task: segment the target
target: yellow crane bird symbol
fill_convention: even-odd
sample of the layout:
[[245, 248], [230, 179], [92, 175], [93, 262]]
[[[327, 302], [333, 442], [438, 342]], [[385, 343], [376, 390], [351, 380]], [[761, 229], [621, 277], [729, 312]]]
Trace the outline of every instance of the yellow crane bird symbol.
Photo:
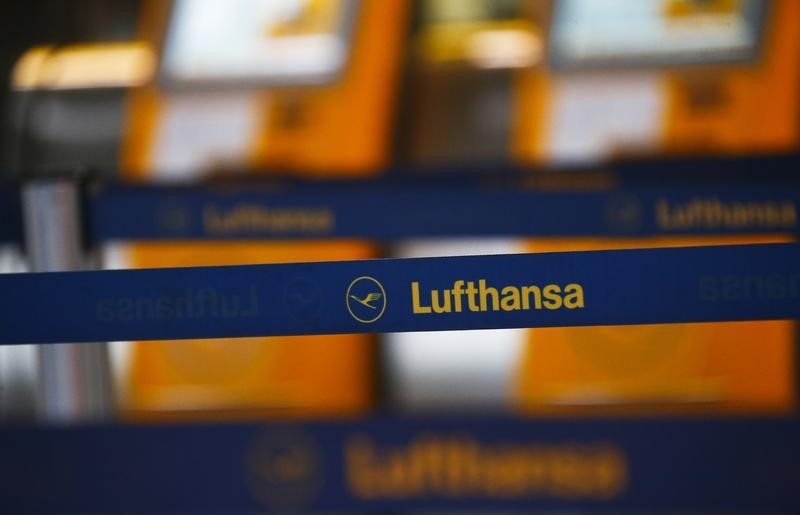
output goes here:
[[383, 295], [380, 293], [369, 293], [362, 300], [355, 295], [349, 295], [350, 298], [363, 305], [371, 309], [377, 309], [377, 307], [370, 304], [372, 302], [377, 301], [381, 299]]

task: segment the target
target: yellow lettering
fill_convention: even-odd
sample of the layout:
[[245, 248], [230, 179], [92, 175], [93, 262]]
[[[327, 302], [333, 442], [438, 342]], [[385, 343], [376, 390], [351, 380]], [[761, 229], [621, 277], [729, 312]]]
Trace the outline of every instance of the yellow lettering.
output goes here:
[[362, 436], [353, 438], [347, 445], [345, 450], [346, 470], [346, 480], [349, 488], [357, 497], [369, 499], [379, 496], [379, 492], [376, 491], [373, 479], [376, 475], [373, 470], [374, 448], [370, 440]]
[[422, 306], [420, 302], [419, 282], [412, 282], [411, 286], [412, 294], [413, 314], [428, 314], [432, 311], [430, 306]]
[[483, 443], [467, 436], [452, 438], [421, 434], [406, 445], [379, 448], [368, 437], [359, 435], [348, 441], [345, 447], [346, 484], [355, 497], [366, 499], [411, 499], [422, 496], [443, 496], [454, 499], [483, 497], [513, 499], [533, 496], [547, 498], [574, 499], [610, 499], [624, 492], [627, 482], [627, 465], [625, 455], [617, 447], [604, 443], [577, 446], [568, 444]]
[[551, 284], [544, 287], [543, 292], [545, 300], [543, 303], [544, 307], [551, 310], [558, 309], [562, 307], [562, 299], [560, 295], [561, 291], [560, 287], [554, 284]]
[[221, 216], [213, 206], [205, 206], [203, 212], [206, 231], [213, 233], [218, 232], [223, 232], [224, 230]]
[[659, 199], [656, 204], [656, 219], [659, 227], [663, 229], [669, 229], [671, 226], [669, 207], [668, 203], [664, 199]]
[[439, 290], [432, 290], [431, 294], [432, 304], [433, 311], [438, 314], [447, 313], [451, 312], [450, 294], [449, 290], [444, 290], [442, 297], [443, 297], [443, 303], [440, 304], [439, 299]]
[[473, 282], [470, 280], [467, 284], [466, 293], [468, 297], [468, 304], [470, 311], [475, 312], [481, 311], [476, 301], [476, 296], [478, 291], [475, 287]]
[[533, 294], [534, 298], [534, 305], [535, 309], [541, 309], [541, 292], [539, 287], [534, 285], [529, 286], [522, 287], [522, 300], [524, 309], [530, 309], [530, 295]]
[[501, 300], [501, 307], [503, 311], [512, 311], [521, 309], [520, 302], [520, 294], [518, 288], [509, 286], [503, 288], [501, 292], [503, 296]]
[[[414, 281], [411, 285], [413, 314], [443, 314], [462, 311], [465, 303], [471, 312], [501, 311], [509, 312], [521, 310], [540, 309], [556, 310], [564, 307], [568, 309], [583, 308], [585, 304], [583, 288], [579, 283], [571, 283], [562, 288], [559, 284], [547, 284], [541, 287], [537, 285], [520, 286], [508, 285], [501, 288], [490, 286], [485, 279], [478, 280], [476, 289], [474, 281], [455, 280], [452, 289], [438, 290], [434, 289], [422, 294], [420, 282]], [[466, 304], [462, 299], [466, 295]]]
[[487, 287], [486, 280], [482, 279], [479, 282], [480, 310], [484, 312], [488, 310], [488, 297], [492, 297], [492, 311], [499, 311], [499, 295], [497, 289], [493, 287]]
[[565, 286], [564, 292], [567, 294], [564, 298], [564, 305], [567, 309], [584, 308], [584, 294], [582, 286], [576, 283], [571, 283]]

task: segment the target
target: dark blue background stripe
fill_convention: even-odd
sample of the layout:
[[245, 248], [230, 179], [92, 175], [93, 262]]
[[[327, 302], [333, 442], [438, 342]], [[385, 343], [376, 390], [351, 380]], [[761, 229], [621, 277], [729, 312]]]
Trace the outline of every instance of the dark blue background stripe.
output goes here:
[[[141, 339], [173, 339], [275, 335], [447, 330], [464, 329], [783, 319], [800, 318], [800, 244], [780, 244], [413, 259], [393, 259], [345, 262], [1, 275], [0, 284], [1, 343], [44, 343]], [[412, 314], [411, 282], [420, 282], [421, 304], [429, 304], [430, 290], [445, 291], [458, 280], [479, 282], [480, 278], [500, 290], [507, 285], [518, 286], [579, 283], [583, 287], [585, 307], [581, 309], [534, 310], [471, 312], [436, 314]], [[370, 276], [384, 285], [386, 313], [372, 324], [360, 323], [348, 313], [347, 287], [360, 276]], [[364, 299], [369, 288], [356, 295]]]
[[[108, 187], [95, 193], [90, 202], [90, 236], [95, 243], [111, 240], [186, 239], [367, 238], [385, 241], [401, 238], [479, 236], [644, 236], [648, 235], [798, 233], [800, 229], [800, 192], [787, 189], [757, 187], [689, 188], [638, 188], [575, 192], [548, 192], [507, 187], [491, 189], [478, 187], [368, 183], [346, 187], [334, 185], [298, 186], [285, 191], [256, 186], [246, 189], [221, 190], [207, 187], [161, 188]], [[287, 212], [329, 217], [330, 223], [282, 226], [263, 222], [265, 216], [281, 216]], [[794, 214], [772, 220], [754, 219], [744, 222], [730, 222], [742, 205], [746, 209], [775, 209]], [[674, 214], [699, 205], [728, 214], [715, 215], [686, 224], [675, 223]], [[240, 222], [221, 230], [213, 221], [238, 216]], [[261, 218], [262, 222], [241, 222], [243, 215]]]
[[[606, 168], [549, 172], [512, 166], [482, 164], [471, 167], [389, 170], [382, 179], [354, 182], [307, 182], [287, 181], [231, 185], [174, 187], [106, 185], [95, 187], [87, 202], [90, 240], [96, 243], [122, 239], [330, 238], [359, 237], [386, 240], [415, 237], [464, 236], [526, 236], [740, 234], [775, 232], [797, 234], [800, 230], [800, 190], [795, 173], [800, 167], [800, 155], [770, 157], [681, 159], [618, 163]], [[720, 205], [729, 211], [736, 206], [788, 206], [796, 213], [793, 220], [727, 223], [664, 224], [658, 206], [684, 207], [696, 201]], [[229, 215], [239, 209], [277, 214], [288, 210], [330, 213], [330, 224], [299, 228], [244, 224], [221, 232], [208, 223], [208, 213]]]
[[[429, 420], [381, 419], [350, 422], [318, 422], [299, 425], [275, 424], [106, 426], [0, 429], [0, 505], [5, 513], [35, 513], [252, 513], [283, 508], [348, 511], [463, 510], [489, 509], [596, 510], [606, 513], [625, 511], [764, 512], [796, 513], [800, 508], [800, 448], [797, 437], [800, 427], [796, 420], [767, 419], [755, 420], [537, 420], [440, 418]], [[390, 497], [366, 498], [347, 486], [344, 447], [358, 435], [382, 449], [402, 449], [419, 437], [447, 440], [472, 439], [483, 448], [497, 450], [512, 444], [549, 449], [561, 446], [607, 445], [618, 451], [628, 478], [623, 488], [607, 498], [586, 498], [534, 493], [492, 496], [471, 491], [458, 496], [428, 491]], [[300, 449], [301, 462], [311, 465], [291, 483], [270, 482], [254, 471], [263, 470], [274, 449]]]
[[22, 239], [21, 217], [19, 193], [17, 188], [8, 183], [0, 182], [0, 244], [5, 243], [19, 243]]

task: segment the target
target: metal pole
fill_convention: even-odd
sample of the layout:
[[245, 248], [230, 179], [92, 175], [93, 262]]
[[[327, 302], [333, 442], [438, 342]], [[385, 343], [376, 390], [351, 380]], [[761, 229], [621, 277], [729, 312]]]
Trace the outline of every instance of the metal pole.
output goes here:
[[[37, 350], [38, 361], [37, 412], [42, 420], [52, 422], [69, 422], [95, 420], [110, 416], [113, 400], [110, 367], [107, 343], [75, 343], [71, 344], [39, 346]], [[68, 179], [43, 179], [30, 182], [23, 187], [23, 216], [27, 254], [32, 272], [49, 272], [86, 269], [89, 262], [81, 246], [81, 216], [80, 191], [76, 181]], [[29, 322], [46, 324], [48, 320], [32, 320]]]

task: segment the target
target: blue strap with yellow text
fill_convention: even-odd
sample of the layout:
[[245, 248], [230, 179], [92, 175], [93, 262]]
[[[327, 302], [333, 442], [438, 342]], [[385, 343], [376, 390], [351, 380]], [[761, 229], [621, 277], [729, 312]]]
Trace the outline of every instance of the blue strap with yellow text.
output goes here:
[[357, 181], [295, 181], [286, 178], [234, 184], [127, 186], [119, 184], [95, 184], [87, 198], [88, 241], [97, 244], [112, 240], [331, 238], [367, 238], [388, 241], [399, 238], [471, 236], [638, 236], [655, 235], [800, 233], [800, 191], [796, 178], [800, 154], [767, 156], [661, 159], [610, 163], [602, 167], [551, 171], [504, 163], [428, 168], [398, 168], [381, 173], [382, 178]]
[[283, 187], [256, 186], [225, 188], [204, 186], [167, 188], [109, 186], [97, 190], [88, 200], [89, 239], [95, 244], [114, 240], [364, 238], [388, 241], [404, 238], [487, 236], [639, 236], [658, 235], [800, 233], [800, 191], [793, 187], [750, 185], [726, 186], [669, 186], [664, 184], [603, 190], [553, 191], [521, 187], [516, 183], [498, 186], [428, 183], [411, 184], [376, 181], [344, 185], [306, 185]]
[[587, 420], [480, 418], [388, 419], [293, 423], [0, 428], [0, 504], [4, 513], [27, 514], [83, 513], [289, 513], [307, 511], [360, 512], [544, 510], [640, 513], [707, 512], [797, 513], [800, 509], [800, 423], [791, 419], [657, 420]]
[[7, 344], [126, 340], [170, 339], [414, 331], [787, 319], [800, 318], [800, 243], [654, 249], [356, 261], [287, 264], [0, 275], [0, 343]]

